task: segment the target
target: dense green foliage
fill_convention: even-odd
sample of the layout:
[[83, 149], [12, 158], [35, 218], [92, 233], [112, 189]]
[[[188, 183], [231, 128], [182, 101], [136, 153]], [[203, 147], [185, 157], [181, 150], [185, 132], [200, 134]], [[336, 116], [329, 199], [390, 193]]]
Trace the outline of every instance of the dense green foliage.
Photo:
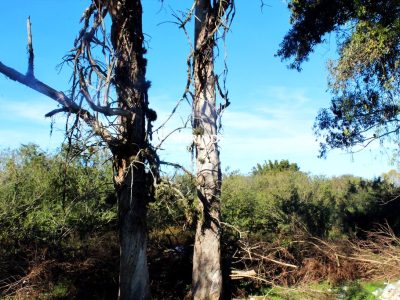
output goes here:
[[[42, 299], [52, 299], [61, 293], [65, 298], [94, 296], [99, 297], [98, 290], [87, 291], [103, 283], [108, 295], [115, 293], [116, 287], [117, 270], [107, 267], [107, 262], [100, 259], [106, 256], [110, 261], [116, 258], [109, 252], [117, 240], [107, 232], [116, 230], [116, 208], [113, 187], [111, 180], [111, 169], [104, 153], [88, 150], [77, 156], [77, 146], [67, 152], [66, 148], [55, 154], [49, 154], [30, 144], [22, 146], [16, 151], [2, 151], [0, 159], [0, 240], [0, 281], [3, 288], [14, 282], [13, 288], [3, 291], [31, 299], [38, 293], [45, 292], [49, 295]], [[77, 290], [80, 285], [87, 286], [79, 292]], [[88, 255], [94, 261], [88, 262]], [[91, 274], [95, 267], [97, 274]], [[107, 244], [102, 241], [108, 239]], [[24, 294], [17, 294], [20, 290]]]
[[299, 171], [289, 168], [278, 172], [258, 172], [250, 176], [235, 174], [225, 177], [222, 192], [222, 211], [225, 221], [263, 239], [290, 238], [290, 231], [294, 225], [303, 224], [310, 234], [321, 237], [336, 237], [360, 234], [360, 229], [371, 229], [376, 224], [388, 221], [395, 230], [400, 230], [399, 220], [394, 212], [400, 208], [398, 201], [391, 201], [399, 191], [392, 184], [380, 179], [372, 180], [366, 180], [348, 175], [334, 178], [314, 177]]
[[156, 231], [165, 230], [171, 227], [175, 227], [190, 226], [193, 222], [193, 218], [195, 211], [195, 205], [194, 205], [196, 189], [194, 179], [187, 176], [179, 176], [172, 179], [164, 178], [159, 184], [156, 191], [156, 201], [149, 204], [149, 212], [148, 216], [150, 232]]
[[264, 162], [264, 164], [257, 164], [252, 170], [252, 175], [262, 175], [271, 172], [293, 171], [299, 171], [300, 169], [296, 163], [291, 163], [290, 164], [288, 160], [282, 160], [278, 162], [276, 159], [273, 163], [270, 159], [268, 162]]
[[289, 7], [292, 13], [291, 17], [292, 27], [285, 37], [278, 52], [282, 59], [293, 59], [291, 67], [299, 69], [302, 62], [306, 60], [317, 44], [322, 43], [325, 35], [331, 32], [336, 32], [339, 58], [329, 64], [330, 76], [329, 89], [333, 95], [330, 109], [322, 109], [317, 118], [314, 129], [322, 140], [321, 147], [321, 155], [325, 155], [330, 148], [347, 148], [357, 145], [365, 145], [375, 139], [384, 140], [397, 140], [399, 125], [398, 114], [400, 113], [398, 99], [400, 79], [399, 75], [400, 57], [400, 19], [399, 15], [400, 5], [398, 1], [344, 0], [294, 0], [289, 2]]
[[[84, 235], [111, 222], [115, 217], [116, 212], [113, 204], [114, 200], [110, 169], [103, 164], [104, 160], [99, 154], [94, 154], [89, 160], [83, 157], [67, 158], [67, 152], [64, 151], [56, 155], [50, 155], [42, 151], [36, 145], [25, 145], [18, 150], [2, 154], [0, 170], [0, 226], [8, 229], [1, 232], [0, 238], [3, 245], [14, 241], [17, 245], [22, 241], [27, 240], [31, 242], [55, 242], [72, 231]], [[12, 239], [6, 239], [11, 236], [15, 237]]]
[[[58, 153], [47, 153], [34, 144], [21, 146], [18, 150], [4, 150], [0, 155], [0, 271], [0, 298], [6, 295], [13, 295], [20, 299], [115, 299], [117, 294], [119, 252], [117, 226], [117, 209], [115, 193], [113, 187], [111, 162], [107, 153], [95, 148], [81, 149], [79, 144], [63, 148]], [[159, 299], [180, 298], [187, 290], [191, 275], [190, 250], [185, 250], [192, 242], [192, 232], [184, 233], [183, 227], [190, 226], [193, 213], [194, 185], [189, 177], [179, 177], [172, 180], [165, 179], [157, 188], [157, 201], [149, 203], [149, 227], [151, 239], [149, 243], [150, 267], [153, 281], [152, 288], [158, 291]], [[181, 245], [186, 247], [179, 250], [180, 255], [176, 257], [174, 248]]]

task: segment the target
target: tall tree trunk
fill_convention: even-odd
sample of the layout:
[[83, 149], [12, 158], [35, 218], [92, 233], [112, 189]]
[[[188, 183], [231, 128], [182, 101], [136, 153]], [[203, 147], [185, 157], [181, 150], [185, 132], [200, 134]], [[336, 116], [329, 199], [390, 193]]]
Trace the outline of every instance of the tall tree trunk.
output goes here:
[[[11, 79], [19, 82], [57, 101], [62, 107], [47, 113], [47, 117], [63, 112], [74, 113], [89, 126], [94, 134], [99, 136], [109, 147], [113, 155], [115, 188], [117, 193], [119, 214], [120, 260], [120, 280], [119, 299], [150, 299], [146, 250], [147, 244], [147, 227], [146, 223], [147, 203], [153, 197], [152, 190], [153, 177], [146, 173], [144, 163], [154, 161], [152, 151], [149, 146], [149, 136], [150, 122], [155, 119], [148, 107], [148, 94], [149, 83], [145, 80], [146, 68], [145, 50], [143, 46], [142, 17], [141, 0], [92, 0], [91, 4], [84, 13], [82, 21], [85, 25], [76, 41], [74, 55], [66, 60], [74, 63], [74, 79], [73, 90], [80, 89], [79, 94], [85, 98], [91, 108], [90, 112], [75, 101], [74, 97], [70, 98], [35, 78], [33, 72], [33, 51], [30, 44], [28, 73], [25, 75], [0, 63], [0, 71]], [[104, 46], [117, 56], [111, 85], [116, 87], [118, 110], [112, 104], [98, 105], [92, 101], [87, 85], [93, 85], [91, 74], [101, 72], [101, 68], [91, 57], [91, 47]], [[103, 25], [103, 20], [108, 12], [111, 17], [111, 34], [112, 50], [96, 38], [97, 29]], [[104, 126], [99, 118], [102, 114], [104, 118], [118, 115], [118, 123], [113, 119]], [[91, 18], [95, 24], [89, 25]]]
[[146, 223], [147, 201], [144, 178], [145, 174], [143, 165], [135, 164], [127, 159], [115, 157], [118, 172], [115, 177], [118, 198], [119, 220], [120, 256], [120, 272], [119, 299], [150, 299], [149, 284], [149, 278], [147, 264], [147, 227]]
[[150, 299], [146, 249], [147, 245], [147, 226], [146, 222], [147, 204], [150, 196], [146, 173], [144, 167], [145, 158], [144, 154], [147, 146], [145, 116], [148, 106], [147, 92], [149, 85], [145, 78], [146, 69], [145, 50], [143, 46], [142, 17], [142, 8], [140, 0], [109, 1], [109, 8], [112, 20], [111, 40], [118, 59], [115, 69], [115, 78], [119, 107], [134, 112], [131, 116], [120, 117], [119, 126], [120, 139], [123, 143], [113, 148], [115, 174], [114, 180], [118, 198], [120, 250], [120, 276], [119, 299], [123, 300], [130, 299]]
[[220, 257], [220, 238], [221, 234], [220, 221], [220, 199], [221, 177], [219, 154], [217, 143], [217, 117], [213, 52], [215, 41], [210, 29], [213, 25], [211, 17], [211, 5], [209, 0], [196, 0], [195, 40], [196, 50], [194, 57], [194, 68], [195, 98], [193, 104], [193, 133], [195, 137], [197, 173], [197, 191], [199, 210], [199, 215], [195, 238], [193, 262], [192, 286], [194, 299], [220, 299], [222, 292], [222, 279]]

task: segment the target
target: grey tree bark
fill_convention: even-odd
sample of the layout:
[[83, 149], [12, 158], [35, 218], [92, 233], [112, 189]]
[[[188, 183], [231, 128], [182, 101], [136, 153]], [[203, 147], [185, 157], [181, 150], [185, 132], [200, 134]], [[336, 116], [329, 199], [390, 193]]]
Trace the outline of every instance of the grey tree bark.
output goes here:
[[119, 130], [123, 143], [112, 149], [115, 171], [114, 181], [118, 197], [120, 250], [120, 274], [119, 299], [150, 299], [148, 267], [147, 266], [147, 226], [146, 222], [147, 212], [147, 204], [151, 197], [147, 180], [147, 175], [144, 168], [146, 157], [147, 142], [146, 137], [146, 111], [148, 107], [147, 92], [149, 85], [145, 79], [146, 68], [145, 51], [143, 44], [144, 39], [142, 29], [142, 8], [140, 0], [121, 0], [119, 1], [110, 1], [109, 8], [112, 21], [111, 40], [118, 58], [115, 70], [116, 91], [118, 96], [118, 107], [125, 110], [130, 110], [134, 107], [135, 113], [127, 116], [120, 116]]
[[197, 0], [195, 11], [196, 20], [195, 25], [195, 53], [193, 58], [194, 62], [194, 76], [195, 93], [192, 110], [193, 116], [193, 128], [197, 173], [197, 191], [199, 215], [195, 238], [193, 261], [192, 286], [193, 299], [220, 299], [222, 292], [222, 283], [220, 243], [221, 230], [220, 223], [220, 202], [221, 174], [219, 152], [217, 142], [217, 111], [215, 87], [214, 62], [214, 47], [215, 43], [214, 36], [209, 34], [213, 29], [212, 7], [209, 0]]
[[117, 165], [117, 173], [114, 179], [117, 192], [118, 201], [119, 219], [120, 257], [119, 299], [150, 299], [149, 278], [147, 263], [147, 227], [146, 223], [147, 203], [147, 199], [144, 188], [146, 184], [143, 179], [145, 176], [143, 165], [139, 167], [138, 163], [131, 161], [131, 158], [123, 158], [114, 156], [114, 160]]

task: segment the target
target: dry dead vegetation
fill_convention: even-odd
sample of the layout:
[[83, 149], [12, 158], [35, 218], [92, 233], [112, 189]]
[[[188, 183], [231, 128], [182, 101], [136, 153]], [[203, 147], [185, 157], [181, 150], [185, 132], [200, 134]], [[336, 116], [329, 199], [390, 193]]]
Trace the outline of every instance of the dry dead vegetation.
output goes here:
[[107, 233], [101, 236], [95, 236], [88, 238], [87, 243], [79, 251], [68, 253], [68, 249], [64, 249], [65, 253], [55, 253], [47, 248], [26, 248], [25, 258], [21, 256], [19, 260], [14, 262], [15, 270], [10, 274], [19, 274], [3, 278], [0, 282], [0, 299], [14, 299], [18, 300], [27, 299], [112, 299], [117, 292], [118, 271], [115, 267], [118, 261], [118, 245], [115, 233]]
[[[231, 256], [232, 264], [231, 277], [233, 294], [239, 297], [249, 295], [238, 283], [251, 281], [256, 289], [262, 287], [279, 287], [290, 295], [294, 288], [301, 289], [304, 294], [313, 293], [313, 299], [328, 299], [332, 296], [321, 291], [312, 289], [312, 283], [327, 281], [334, 285], [355, 280], [392, 280], [400, 277], [400, 238], [396, 236], [389, 226], [385, 225], [372, 232], [366, 232], [364, 239], [352, 239], [324, 240], [312, 236], [299, 227], [292, 241], [285, 241], [283, 238], [271, 243], [259, 242], [242, 237], [235, 245], [236, 249]], [[25, 273], [19, 276], [9, 277], [1, 283], [2, 296], [6, 299], [70, 299], [82, 296], [81, 291], [89, 288], [92, 292], [102, 285], [110, 285], [109, 294], [90, 295], [89, 299], [113, 299], [116, 288], [118, 271], [114, 267], [118, 258], [117, 242], [109, 238], [96, 238], [91, 242], [91, 246], [73, 260], [64, 261], [60, 259], [47, 259], [53, 256], [44, 252], [36, 253]], [[158, 275], [153, 278], [153, 289], [162, 291], [163, 299], [169, 299], [174, 288], [174, 296], [181, 296], [186, 293], [183, 290], [188, 283], [185, 279], [190, 277], [191, 250], [177, 254], [172, 250], [164, 250], [172, 245], [167, 246], [157, 243], [157, 253], [153, 253], [154, 249], [149, 252], [151, 270]], [[186, 249], [190, 249], [191, 239], [187, 237], [185, 241], [180, 240], [178, 244], [185, 243]], [[81, 289], [81, 285], [86, 285], [86, 289]], [[178, 277], [182, 274], [183, 278]]]
[[400, 277], [400, 238], [396, 236], [389, 226], [385, 225], [372, 232], [367, 232], [363, 239], [355, 239], [325, 240], [311, 236], [305, 231], [298, 233], [293, 240], [286, 244], [281, 239], [272, 243], [259, 242], [243, 239], [239, 242], [239, 248], [234, 254], [234, 265], [237, 269], [232, 271], [231, 276], [232, 280], [241, 279], [251, 279], [258, 286], [267, 285], [273, 287], [284, 287], [305, 286], [316, 282], [327, 281], [333, 284], [338, 284], [355, 280], [392, 280]]

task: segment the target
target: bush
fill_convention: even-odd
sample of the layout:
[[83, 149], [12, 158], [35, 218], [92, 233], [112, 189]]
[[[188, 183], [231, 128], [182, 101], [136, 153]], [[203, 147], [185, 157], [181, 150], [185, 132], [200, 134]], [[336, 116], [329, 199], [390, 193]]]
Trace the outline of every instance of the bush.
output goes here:
[[272, 240], [289, 234], [294, 223], [302, 223], [309, 232], [313, 236], [334, 238], [347, 236], [362, 235], [362, 230], [370, 230], [377, 224], [387, 222], [397, 232], [400, 228], [400, 222], [395, 213], [400, 207], [400, 201], [389, 201], [396, 198], [400, 189], [381, 179], [369, 180], [347, 175], [333, 178], [315, 177], [299, 171], [296, 164], [291, 164], [287, 161], [258, 165], [250, 176], [235, 174], [228, 175], [224, 179], [222, 189], [222, 213], [224, 221], [240, 228], [244, 231], [248, 231], [250, 235], [260, 237], [264, 240]]
[[42, 151], [35, 145], [25, 145], [18, 150], [2, 154], [2, 165], [0, 175], [0, 226], [4, 229], [0, 236], [3, 243], [12, 244], [13, 240], [17, 244], [22, 241], [31, 242], [56, 242], [61, 236], [65, 236], [69, 232], [76, 232], [84, 234], [111, 222], [116, 218], [116, 207], [109, 200], [114, 197], [111, 179], [111, 169], [105, 167], [100, 154], [91, 157], [90, 163], [77, 158], [66, 160], [66, 153], [62, 152], [58, 154], [49, 154]]
[[[49, 272], [56, 277], [50, 280], [57, 280], [58, 275], [64, 268], [65, 261], [69, 262], [72, 273], [76, 271], [73, 266], [81, 264], [75, 260], [84, 259], [92, 249], [93, 237], [116, 228], [116, 204], [112, 182], [112, 172], [110, 164], [106, 159], [106, 153], [95, 151], [78, 156], [73, 155], [66, 147], [58, 153], [47, 153], [43, 151], [36, 145], [30, 144], [21, 146], [18, 150], [10, 151], [3, 151], [0, 156], [0, 225], [2, 229], [0, 233], [0, 257], [0, 281], [11, 276], [15, 278], [24, 277], [32, 274], [33, 270], [42, 270], [41, 266], [54, 260], [58, 262], [50, 270], [59, 270]], [[55, 287], [61, 287], [60, 282], [54, 282]], [[39, 278], [44, 276], [39, 274], [34, 278]], [[62, 290], [57, 288], [57, 294]], [[22, 287], [17, 284], [16, 288]]]

